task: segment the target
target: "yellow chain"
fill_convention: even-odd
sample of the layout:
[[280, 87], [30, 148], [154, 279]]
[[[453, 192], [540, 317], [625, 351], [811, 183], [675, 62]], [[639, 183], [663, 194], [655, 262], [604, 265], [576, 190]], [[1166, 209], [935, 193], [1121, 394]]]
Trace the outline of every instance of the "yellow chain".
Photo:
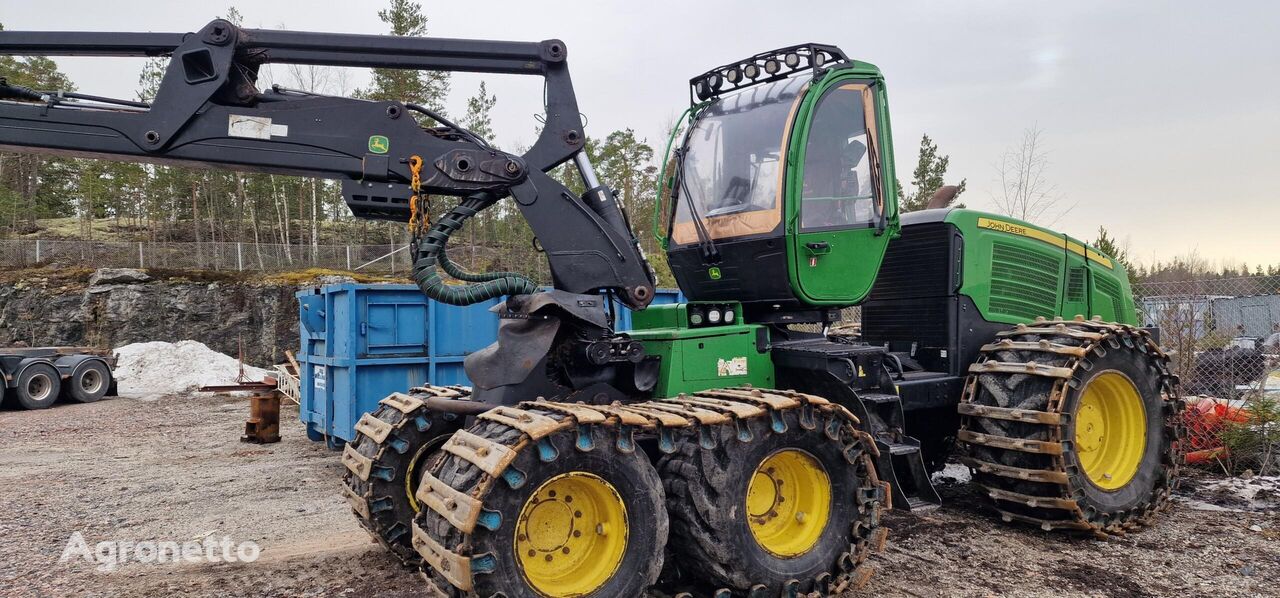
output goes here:
[[[413, 193], [410, 199], [410, 212], [411, 214], [408, 226], [410, 232], [416, 232], [423, 228], [428, 224], [429, 214], [419, 206], [420, 200], [421, 183], [420, 175], [423, 164], [423, 160], [420, 156], [414, 155], [409, 160], [409, 164], [411, 171], [411, 189]], [[423, 212], [421, 222], [419, 222], [419, 211]]]

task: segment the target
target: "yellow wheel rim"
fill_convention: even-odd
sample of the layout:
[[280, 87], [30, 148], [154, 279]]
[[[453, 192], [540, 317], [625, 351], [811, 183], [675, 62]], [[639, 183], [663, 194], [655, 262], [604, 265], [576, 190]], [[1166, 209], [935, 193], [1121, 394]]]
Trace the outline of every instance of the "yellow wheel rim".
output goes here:
[[1075, 444], [1081, 467], [1094, 485], [1104, 490], [1114, 491], [1128, 484], [1138, 472], [1146, 447], [1146, 414], [1142, 397], [1131, 380], [1121, 372], [1107, 371], [1090, 380], [1082, 392], [1075, 416]]
[[769, 553], [782, 558], [793, 558], [810, 550], [820, 538], [830, 516], [831, 488], [827, 473], [816, 459], [806, 452], [795, 449], [784, 449], [771, 454], [756, 469], [749, 484], [746, 501], [749, 528], [757, 543]]
[[624, 555], [628, 538], [628, 522], [625, 504], [613, 485], [598, 476], [583, 472], [571, 472], [551, 478], [541, 485], [522, 507], [516, 527], [515, 548], [517, 560], [531, 586], [541, 595], [555, 598], [581, 596], [599, 589], [617, 572]]
[[441, 435], [428, 441], [416, 451], [407, 468], [404, 484], [405, 490], [410, 506], [414, 513], [421, 513], [421, 507], [416, 498], [416, 494], [420, 481], [420, 474], [417, 470], [424, 457], [436, 448], [442, 445], [449, 435]]

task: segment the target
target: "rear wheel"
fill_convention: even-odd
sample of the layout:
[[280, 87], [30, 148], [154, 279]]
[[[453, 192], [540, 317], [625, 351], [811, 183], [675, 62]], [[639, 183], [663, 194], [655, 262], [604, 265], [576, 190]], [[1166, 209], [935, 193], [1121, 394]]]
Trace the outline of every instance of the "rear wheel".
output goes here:
[[111, 373], [105, 364], [97, 361], [86, 361], [77, 368], [68, 381], [66, 391], [70, 398], [77, 402], [86, 403], [96, 402], [107, 394], [111, 381]]
[[833, 412], [805, 426], [798, 409], [778, 412], [775, 422], [761, 419], [740, 423], [749, 427], [749, 435], [732, 425], [716, 429], [715, 448], [707, 451], [705, 440], [691, 433], [678, 452], [659, 463], [668, 493], [668, 508], [672, 516], [672, 548], [680, 574], [707, 589], [726, 588], [736, 593], [762, 592], [770, 596], [832, 591], [847, 583], [858, 585], [868, 580], [871, 570], [862, 563], [872, 549], [883, 543], [883, 530], [878, 530], [881, 490], [863, 437]]
[[976, 478], [1005, 519], [1033, 523], [1045, 529], [1069, 529], [1117, 534], [1148, 522], [1153, 514], [1166, 506], [1177, 479], [1181, 430], [1180, 403], [1175, 378], [1167, 370], [1168, 359], [1143, 330], [1126, 326], [1078, 320], [1043, 322], [1002, 333], [1002, 340], [983, 348], [984, 359], [973, 366], [960, 411], [965, 416], [961, 439], [966, 443], [966, 462], [977, 471]]
[[53, 366], [43, 363], [35, 363], [25, 368], [19, 376], [15, 390], [15, 395], [20, 405], [29, 410], [45, 409], [53, 405], [57, 400], [61, 387], [61, 379], [58, 372]]
[[343, 464], [348, 469], [344, 477], [344, 492], [359, 522], [376, 540], [387, 548], [405, 565], [415, 566], [422, 560], [411, 544], [411, 526], [414, 517], [421, 508], [415, 497], [427, 460], [459, 427], [456, 416], [430, 412], [419, 396], [396, 394], [383, 400], [373, 413], [366, 413], [356, 425], [357, 438], [344, 447]]

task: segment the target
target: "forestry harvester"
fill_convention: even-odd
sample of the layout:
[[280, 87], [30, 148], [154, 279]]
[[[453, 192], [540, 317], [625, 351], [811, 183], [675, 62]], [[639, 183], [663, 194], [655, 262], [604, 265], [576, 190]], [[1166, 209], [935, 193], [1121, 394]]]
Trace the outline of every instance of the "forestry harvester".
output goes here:
[[[687, 303], [651, 307], [656, 280], [615, 192], [599, 180], [584, 148], [587, 139], [568, 70], [566, 44], [356, 35], [248, 29], [217, 19], [193, 33], [0, 32], [0, 55], [170, 56], [156, 99], [148, 103], [25, 87], [0, 79], [0, 148], [337, 179], [355, 216], [411, 222], [414, 280], [431, 300], [463, 305], [501, 297], [499, 341], [465, 361], [472, 387], [420, 387], [390, 396], [356, 425], [360, 436], [344, 450], [346, 500], [371, 534], [448, 596], [638, 596], [649, 590], [704, 596], [789, 596], [840, 591], [867, 581], [869, 552], [885, 545], [882, 508], [928, 509], [940, 501], [929, 479], [955, 446], [1002, 519], [1047, 529], [1107, 535], [1142, 524], [1167, 503], [1177, 470], [1179, 393], [1152, 331], [1139, 328], [1126, 272], [1117, 261], [1079, 240], [1014, 219], [960, 208], [900, 214], [885, 78], [879, 69], [830, 45], [803, 44], [755, 55], [710, 70], [690, 80], [690, 107], [665, 161], [656, 230]], [[545, 79], [545, 127], [523, 156], [505, 152], [422, 105], [321, 95], [256, 83], [260, 67], [273, 63], [528, 75]], [[519, 272], [470, 273], [448, 259], [447, 242], [472, 216], [503, 201], [523, 213], [549, 263], [554, 289], [546, 292]], [[636, 310], [629, 334], [614, 331], [610, 298]], [[831, 328], [849, 306], [861, 306], [861, 329], [850, 335]], [[547, 173], [569, 162], [586, 190], [577, 194]], [[426, 197], [457, 197], [444, 215], [426, 223]]]

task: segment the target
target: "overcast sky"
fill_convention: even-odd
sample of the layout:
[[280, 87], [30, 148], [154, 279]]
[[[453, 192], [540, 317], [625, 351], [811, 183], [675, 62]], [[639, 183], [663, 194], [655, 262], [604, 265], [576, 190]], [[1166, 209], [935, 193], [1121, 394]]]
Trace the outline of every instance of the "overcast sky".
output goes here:
[[[796, 2], [526, 1], [518, 2], [424, 2], [431, 36], [520, 40], [564, 39], [589, 135], [602, 136], [615, 129], [631, 127], [661, 152], [665, 127], [688, 103], [687, 79], [711, 67], [772, 48], [810, 41], [840, 45], [854, 59], [878, 64], [887, 76], [900, 179], [909, 182], [921, 133], [928, 133], [952, 159], [950, 178], [969, 180], [962, 200], [971, 207], [991, 209], [997, 188], [995, 163], [1029, 126], [1042, 128], [1051, 163], [1048, 174], [1070, 211], [1056, 222], [1056, 228], [1089, 241], [1104, 224], [1144, 263], [1195, 253], [1214, 262], [1280, 263], [1280, 2], [1173, 2], [1161, 3], [984, 1], [980, 2]], [[56, 2], [0, 0], [0, 21], [10, 30], [192, 31], [237, 5], [249, 27], [384, 34], [376, 13], [382, 2], [173, 0], [143, 1], [60, 0]], [[487, 77], [498, 98], [494, 118], [499, 142], [507, 147], [531, 143], [542, 92], [537, 78]], [[59, 62], [83, 92], [132, 97], [141, 62], [127, 59], [60, 58]], [[460, 114], [480, 78], [456, 74], [448, 109]], [[358, 72], [347, 85], [364, 84]]]

